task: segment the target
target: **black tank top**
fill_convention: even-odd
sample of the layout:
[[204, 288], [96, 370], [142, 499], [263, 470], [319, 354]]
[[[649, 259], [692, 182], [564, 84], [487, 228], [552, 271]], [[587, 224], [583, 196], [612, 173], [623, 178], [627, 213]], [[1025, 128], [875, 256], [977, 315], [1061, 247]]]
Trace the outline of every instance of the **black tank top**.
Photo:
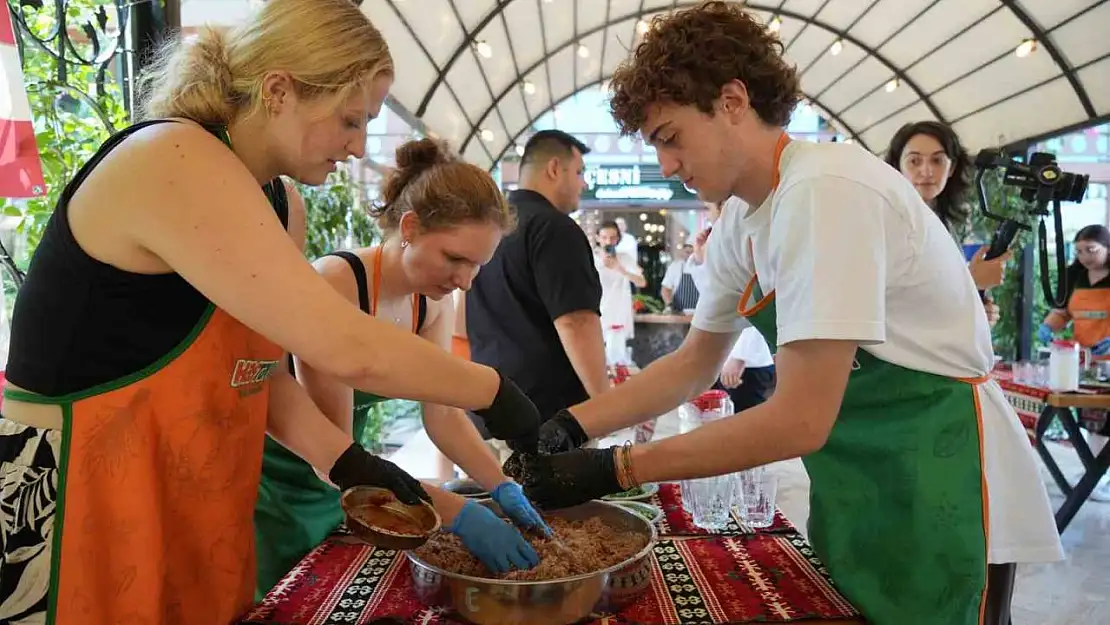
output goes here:
[[[109, 138], [64, 189], [35, 252], [14, 306], [6, 376], [15, 386], [46, 396], [59, 396], [92, 388], [138, 371], [160, 359], [186, 338], [211, 302], [176, 273], [149, 275], [124, 271], [90, 257], [75, 240], [68, 221], [68, 203], [77, 189], [96, 165], [129, 135], [152, 124], [169, 123], [173, 120], [154, 120], [132, 125]], [[288, 207], [284, 184], [278, 178], [262, 187], [284, 227], [288, 228]], [[226, 134], [216, 127], [207, 129], [227, 143]]]

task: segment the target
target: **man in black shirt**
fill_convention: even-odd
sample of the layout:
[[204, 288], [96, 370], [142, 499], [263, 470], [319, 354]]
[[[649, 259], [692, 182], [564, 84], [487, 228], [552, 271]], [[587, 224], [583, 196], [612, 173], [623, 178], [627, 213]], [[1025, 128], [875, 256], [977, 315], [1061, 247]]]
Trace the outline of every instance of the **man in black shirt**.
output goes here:
[[583, 230], [568, 216], [577, 209], [583, 186], [583, 156], [590, 150], [576, 138], [557, 130], [545, 130], [534, 135], [527, 143], [522, 156], [520, 186], [507, 197], [518, 213], [518, 228], [503, 240], [493, 257], [475, 278], [466, 300], [466, 327], [473, 361], [497, 367], [518, 384], [536, 404], [545, 420], [560, 410], [603, 392], [609, 387], [599, 313], [601, 287], [590, 246]]

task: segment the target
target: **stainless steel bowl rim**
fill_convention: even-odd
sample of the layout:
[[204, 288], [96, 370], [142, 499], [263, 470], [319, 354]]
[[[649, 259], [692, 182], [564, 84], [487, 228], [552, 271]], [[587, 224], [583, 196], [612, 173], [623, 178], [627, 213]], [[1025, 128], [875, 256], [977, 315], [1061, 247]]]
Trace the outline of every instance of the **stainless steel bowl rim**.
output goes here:
[[[569, 577], [540, 580], [513, 580], [494, 578], [482, 578], [451, 572], [429, 564], [418, 557], [411, 551], [405, 551], [405, 555], [413, 562], [435, 573], [450, 578], [487, 584], [491, 583], [509, 586], [526, 586], [567, 583], [591, 578], [617, 571], [631, 563], [647, 556], [653, 550], [658, 538], [658, 534], [654, 525], [633, 512], [622, 509], [623, 513], [628, 514], [644, 524], [648, 528], [650, 535], [646, 546], [635, 554], [618, 563], [602, 569]], [[592, 503], [598, 503], [620, 509], [619, 505], [608, 501], [592, 499]]]

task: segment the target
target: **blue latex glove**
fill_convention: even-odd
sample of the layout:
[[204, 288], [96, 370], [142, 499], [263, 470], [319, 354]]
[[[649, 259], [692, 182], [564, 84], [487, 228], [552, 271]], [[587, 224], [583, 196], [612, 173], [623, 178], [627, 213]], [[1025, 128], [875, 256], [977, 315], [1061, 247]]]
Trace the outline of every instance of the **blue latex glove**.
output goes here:
[[1110, 338], [1104, 338], [1094, 345], [1091, 350], [1093, 355], [1098, 356], [1102, 356], [1110, 354]]
[[1054, 332], [1051, 327], [1044, 323], [1042, 323], [1037, 330], [1036, 336], [1039, 341], [1046, 343], [1052, 342]]
[[537, 529], [550, 536], [552, 532], [539, 513], [525, 495], [521, 486], [515, 482], [507, 481], [498, 485], [491, 493], [491, 497], [500, 507], [505, 514], [509, 518], [519, 527], [523, 529]]
[[533, 548], [521, 535], [518, 530], [507, 524], [490, 510], [472, 500], [468, 500], [455, 518], [449, 531], [459, 537], [464, 546], [488, 568], [495, 573], [505, 573], [515, 568], [523, 570], [530, 569], [539, 563], [540, 558]]

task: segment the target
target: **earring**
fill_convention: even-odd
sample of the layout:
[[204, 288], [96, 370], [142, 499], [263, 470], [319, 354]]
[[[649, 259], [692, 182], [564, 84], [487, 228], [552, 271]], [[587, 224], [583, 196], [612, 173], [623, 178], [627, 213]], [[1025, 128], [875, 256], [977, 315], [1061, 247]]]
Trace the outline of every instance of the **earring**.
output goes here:
[[401, 244], [402, 249], [407, 248], [409, 244], [409, 241], [406, 239], [402, 239]]

